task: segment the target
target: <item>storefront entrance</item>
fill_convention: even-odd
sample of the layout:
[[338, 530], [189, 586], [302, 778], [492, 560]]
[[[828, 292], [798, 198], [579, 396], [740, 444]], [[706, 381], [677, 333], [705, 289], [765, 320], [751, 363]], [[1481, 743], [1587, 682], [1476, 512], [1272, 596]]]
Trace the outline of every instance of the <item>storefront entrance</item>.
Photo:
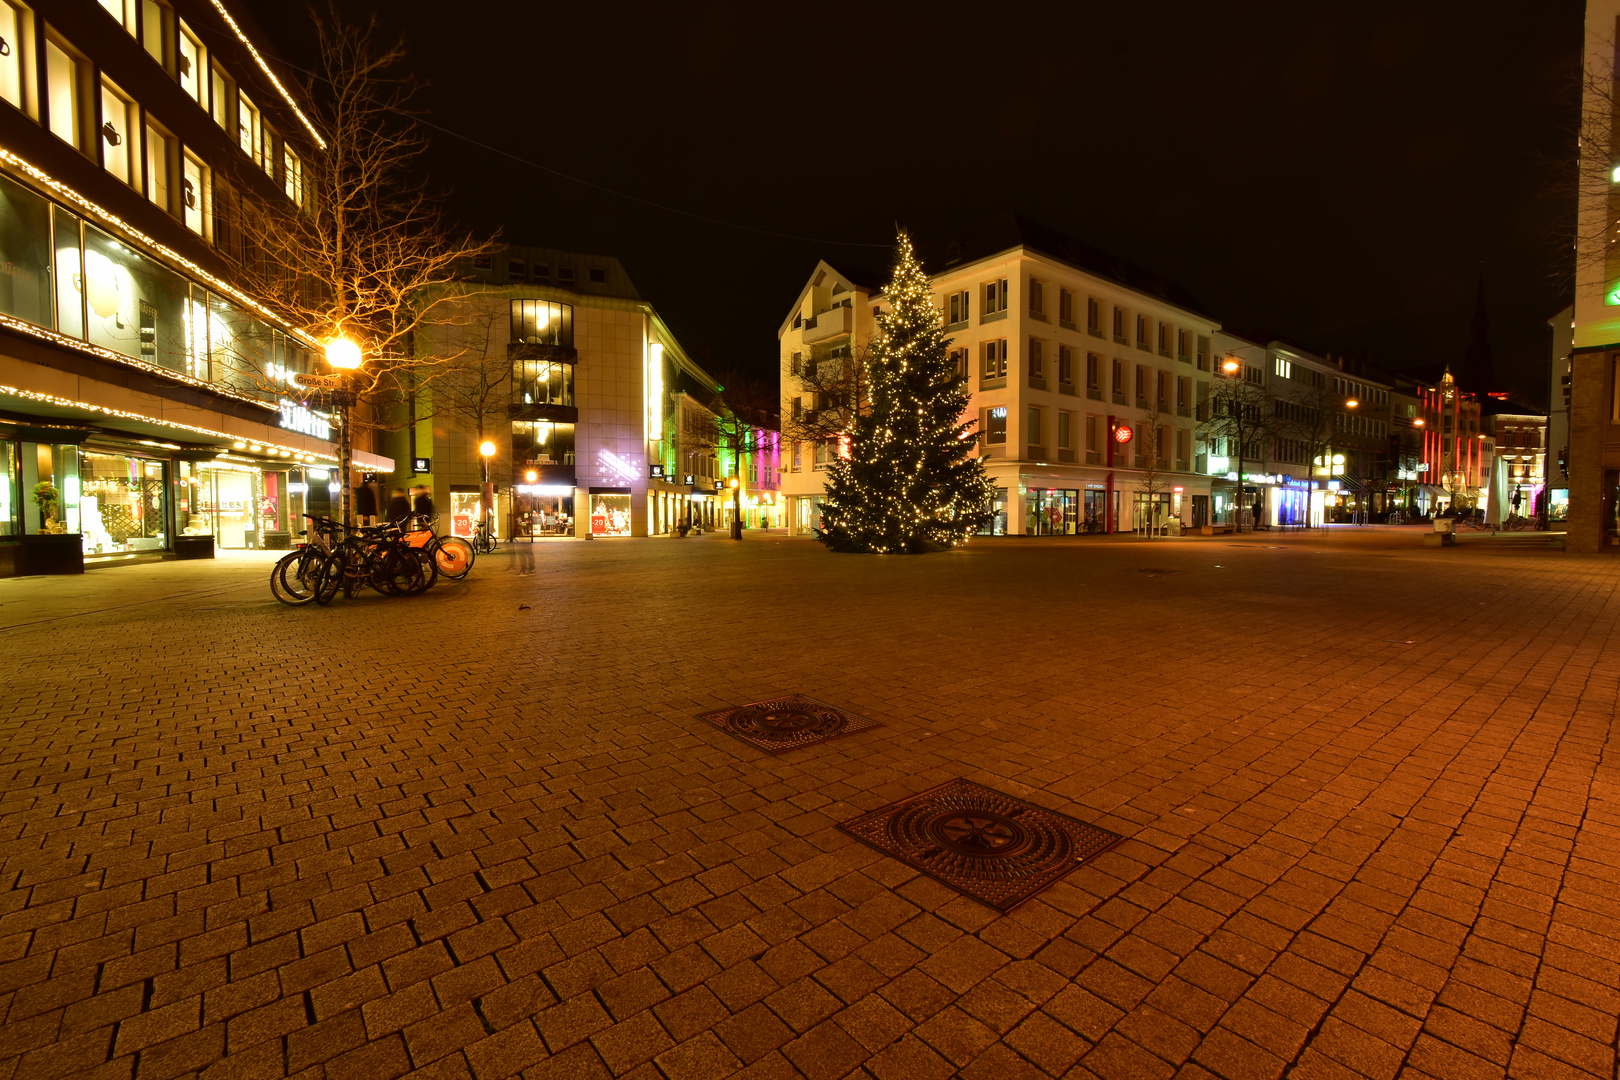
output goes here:
[[1077, 535], [1080, 523], [1080, 493], [1078, 489], [1030, 489], [1027, 494], [1026, 505], [1026, 533], [1030, 535]]

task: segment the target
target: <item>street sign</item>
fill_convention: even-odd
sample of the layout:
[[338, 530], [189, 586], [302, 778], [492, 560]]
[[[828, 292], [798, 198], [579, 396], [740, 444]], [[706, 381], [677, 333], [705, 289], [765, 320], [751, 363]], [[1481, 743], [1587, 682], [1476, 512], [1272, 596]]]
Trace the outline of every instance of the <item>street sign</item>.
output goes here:
[[431, 472], [431, 459], [426, 457], [414, 457], [412, 467], [413, 473], [422, 474]]

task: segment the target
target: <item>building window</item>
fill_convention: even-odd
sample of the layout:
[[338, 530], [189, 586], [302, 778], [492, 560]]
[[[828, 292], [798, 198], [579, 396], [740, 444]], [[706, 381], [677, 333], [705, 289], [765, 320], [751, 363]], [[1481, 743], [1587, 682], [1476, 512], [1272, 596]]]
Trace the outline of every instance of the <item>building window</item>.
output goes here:
[[572, 348], [572, 306], [538, 300], [512, 300], [510, 306], [510, 342], [514, 344], [553, 345]]
[[261, 113], [246, 94], [238, 91], [238, 141], [243, 153], [256, 163], [262, 165], [260, 137]]
[[1116, 306], [1113, 310], [1113, 336], [1116, 342], [1124, 344], [1128, 341], [1125, 335], [1125, 313], [1123, 309]]
[[1149, 329], [1150, 321], [1146, 315], [1138, 315], [1136, 319], [1136, 343], [1138, 348], [1149, 349]]
[[523, 280], [527, 275], [527, 261], [523, 259], [508, 258], [508, 279]]
[[1102, 448], [1101, 441], [1102, 418], [1094, 414], [1088, 414], [1086, 418], [1086, 439], [1085, 448], [1087, 452], [1087, 462], [1094, 464], [1099, 462]]
[[1282, 378], [1287, 379], [1291, 378], [1291, 361], [1281, 357], [1276, 357], [1274, 360], [1274, 371], [1276, 375]]
[[1028, 407], [1028, 422], [1027, 441], [1031, 447], [1044, 447], [1044, 442], [1042, 428], [1042, 410], [1037, 407]]
[[141, 0], [141, 44], [160, 66], [166, 66], [166, 37], [163, 26], [165, 9], [154, 0]]
[[1115, 402], [1124, 405], [1128, 391], [1127, 378], [1127, 366], [1123, 360], [1115, 358], [1112, 363], [1113, 370], [1112, 377], [1112, 392]]
[[1067, 386], [1073, 386], [1073, 353], [1071, 349], [1065, 346], [1059, 346], [1058, 365], [1059, 369], [1058, 376], [1060, 383]]
[[193, 232], [205, 237], [209, 235], [211, 228], [211, 200], [210, 177], [208, 167], [197, 157], [187, 150], [183, 155], [182, 174], [182, 202], [184, 223]]
[[1101, 336], [1100, 309], [1100, 304], [1098, 300], [1088, 297], [1087, 304], [1087, 330], [1096, 335]]
[[284, 144], [283, 149], [283, 188], [288, 198], [300, 207], [305, 207], [305, 191], [301, 160], [295, 152]]
[[560, 266], [558, 269], [558, 279], [560, 284], [571, 286], [575, 281], [575, 268], [571, 266]]
[[801, 443], [795, 439], [791, 445], [791, 459], [793, 471], [797, 472], [801, 470]]
[[960, 348], [951, 351], [950, 356], [956, 377], [963, 379], [968, 378], [970, 373], [969, 369], [970, 357], [968, 348]]
[[1177, 349], [1178, 357], [1182, 360], [1190, 360], [1192, 355], [1190, 347], [1190, 340], [1192, 336], [1188, 331], [1182, 330], [1177, 333]]
[[0, 38], [9, 46], [0, 57], [0, 97], [19, 109], [29, 108], [23, 92], [24, 51], [31, 51], [29, 28], [31, 21], [18, 7], [0, 0]]
[[1032, 315], [1044, 315], [1044, 290], [1043, 283], [1033, 278], [1029, 282], [1029, 310]]
[[790, 375], [797, 377], [802, 374], [802, 352], [793, 352], [790, 358]]
[[1169, 324], [1161, 323], [1158, 329], [1158, 350], [1160, 354], [1167, 357], [1171, 355], [1171, 347], [1174, 330]]
[[1028, 344], [1028, 360], [1029, 366], [1028, 372], [1031, 378], [1044, 378], [1044, 365], [1043, 342], [1035, 338], [1030, 338]]
[[1007, 310], [1008, 301], [1008, 279], [1000, 279], [988, 283], [984, 286], [985, 300], [984, 308], [986, 316]]
[[101, 103], [103, 124], [99, 130], [104, 168], [125, 184], [137, 185], [139, 164], [137, 132], [137, 114], [134, 104], [112, 84], [104, 79], [102, 84]]
[[170, 197], [170, 138], [148, 122], [145, 131], [146, 148], [145, 167], [145, 193], [151, 202], [166, 211], [173, 212]]
[[274, 150], [275, 142], [275, 134], [270, 124], [264, 121], [261, 115], [260, 126], [260, 154], [258, 160], [266, 175], [274, 182], [276, 159]]
[[985, 434], [985, 442], [989, 444], [1004, 444], [1006, 440], [1007, 407], [1001, 406], [991, 408], [986, 410]]
[[1186, 416], [1190, 414], [1192, 387], [1192, 379], [1188, 377], [1178, 377], [1177, 382], [1177, 411], [1179, 415]]
[[1005, 378], [1007, 371], [1008, 350], [1006, 339], [996, 339], [983, 343], [981, 377], [987, 380]]
[[49, 128], [54, 134], [75, 147], [79, 147], [80, 97], [80, 83], [79, 62], [51, 40], [47, 39], [45, 46], [47, 75], [47, 109]]
[[1199, 370], [1209, 371], [1210, 337], [1199, 335], [1196, 339], [1197, 351], [1196, 356], [1197, 366]]
[[947, 299], [948, 323], [953, 325], [968, 322], [970, 315], [970, 293], [965, 290], [951, 293]]
[[1100, 397], [1102, 389], [1101, 370], [1101, 357], [1093, 353], [1088, 353], [1086, 363], [1086, 387], [1089, 395]]
[[1057, 444], [1059, 449], [1066, 450], [1072, 450], [1072, 413], [1061, 411], [1058, 414], [1058, 421]]
[[1073, 321], [1073, 295], [1067, 289], [1060, 289], [1059, 304], [1059, 317], [1060, 323], [1071, 326]]
[[207, 68], [207, 53], [199, 38], [181, 21], [179, 25], [179, 50], [177, 58], [177, 72], [181, 88], [189, 96], [206, 108], [207, 88], [205, 82], [205, 75]]
[[605, 268], [588, 268], [588, 277], [590, 282], [596, 284], [605, 284], [606, 280], [606, 272]]
[[134, 37], [137, 29], [136, 23], [135, 0], [99, 0], [101, 6]]
[[230, 80], [216, 62], [211, 67], [211, 114], [216, 124], [228, 132], [230, 127], [230, 118], [228, 114], [229, 103], [231, 99], [230, 88]]

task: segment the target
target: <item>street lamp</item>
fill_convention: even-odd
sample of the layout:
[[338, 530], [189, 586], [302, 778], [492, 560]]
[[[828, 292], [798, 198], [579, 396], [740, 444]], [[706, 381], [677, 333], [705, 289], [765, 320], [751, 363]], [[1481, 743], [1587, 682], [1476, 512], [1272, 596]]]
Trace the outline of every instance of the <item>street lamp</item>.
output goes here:
[[496, 445], [492, 440], [484, 439], [479, 444], [482, 472], [481, 497], [481, 507], [482, 513], [486, 520], [492, 520], [494, 502], [493, 495], [493, 486], [489, 476], [489, 462], [496, 452]]
[[359, 345], [348, 339], [340, 337], [329, 341], [325, 351], [328, 364], [337, 372], [335, 388], [332, 393], [333, 402], [337, 409], [340, 433], [340, 450], [339, 473], [341, 487], [340, 517], [345, 525], [352, 525], [352, 498], [351, 487], [352, 465], [352, 445], [350, 421], [352, 406], [357, 402], [357, 392], [350, 386], [348, 373], [358, 370], [363, 365], [363, 356]]
[[728, 483], [733, 495], [733, 518], [730, 531], [731, 538], [739, 541], [742, 537], [741, 503], [740, 498], [740, 478], [736, 476], [729, 477]]
[[1233, 376], [1239, 373], [1242, 365], [1234, 358], [1228, 358], [1222, 365], [1222, 372], [1229, 376]]

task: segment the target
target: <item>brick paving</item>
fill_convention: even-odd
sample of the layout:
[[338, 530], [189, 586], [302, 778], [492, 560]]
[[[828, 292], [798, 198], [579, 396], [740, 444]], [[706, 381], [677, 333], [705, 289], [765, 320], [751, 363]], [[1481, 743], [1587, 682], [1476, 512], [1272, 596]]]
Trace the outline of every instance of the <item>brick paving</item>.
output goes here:
[[[1616, 634], [1620, 560], [1571, 557], [1532, 541], [1421, 549], [1413, 532], [1152, 543], [1003, 541], [913, 560], [830, 556], [811, 544], [762, 536], [543, 545], [532, 579], [481, 562], [470, 581], [410, 601], [369, 597], [320, 610], [276, 606], [255, 563], [165, 564], [95, 572], [55, 607], [49, 580], [0, 581], [0, 1016], [0, 1079], [234, 1077], [634, 1077], [1117, 1078], [1614, 1077], [1620, 997], [1620, 791], [1611, 739], [1620, 662], [1604, 653]], [[960, 775], [1125, 835], [1125, 841], [1008, 915], [998, 915], [840, 833], [834, 824]], [[804, 692], [878, 720], [883, 727], [772, 758], [693, 715], [786, 692]]]

